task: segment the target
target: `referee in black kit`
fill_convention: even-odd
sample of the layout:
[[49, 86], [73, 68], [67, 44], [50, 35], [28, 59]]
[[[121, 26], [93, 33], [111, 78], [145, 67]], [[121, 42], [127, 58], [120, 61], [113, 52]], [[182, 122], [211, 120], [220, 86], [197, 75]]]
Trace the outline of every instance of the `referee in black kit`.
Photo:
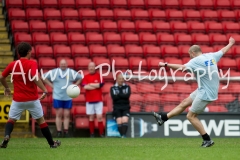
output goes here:
[[131, 94], [131, 91], [130, 86], [124, 83], [124, 79], [122, 74], [119, 74], [117, 75], [116, 84], [112, 86], [110, 90], [111, 96], [113, 103], [113, 115], [114, 119], [116, 119], [118, 125], [118, 129], [120, 134], [122, 138], [126, 138], [126, 135], [128, 127], [128, 122], [130, 114], [130, 103], [129, 99]]

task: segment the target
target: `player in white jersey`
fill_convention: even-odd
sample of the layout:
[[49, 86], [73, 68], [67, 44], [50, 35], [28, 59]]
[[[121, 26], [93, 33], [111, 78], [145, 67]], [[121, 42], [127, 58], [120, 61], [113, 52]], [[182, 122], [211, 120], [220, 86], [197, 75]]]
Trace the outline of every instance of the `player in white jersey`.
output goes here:
[[219, 51], [214, 53], [209, 53], [203, 54], [200, 47], [197, 45], [190, 46], [189, 53], [191, 60], [187, 63], [183, 65], [177, 64], [170, 64], [161, 62], [159, 63], [160, 67], [168, 67], [174, 69], [179, 69], [184, 70], [193, 71], [194, 74], [197, 80], [198, 85], [198, 89], [191, 93], [189, 97], [185, 99], [176, 107], [168, 113], [162, 113], [158, 114], [153, 112], [154, 117], [156, 118], [157, 122], [160, 126], [166, 121], [171, 118], [180, 114], [189, 106], [191, 106], [190, 110], [187, 115], [187, 118], [197, 131], [199, 132], [203, 139], [202, 147], [211, 147], [214, 143], [206, 132], [201, 122], [197, 117], [197, 115], [204, 111], [207, 105], [218, 98], [219, 79], [217, 63], [224, 54], [228, 52], [228, 50], [234, 45], [235, 41], [232, 37], [229, 40], [229, 44], [223, 48]]

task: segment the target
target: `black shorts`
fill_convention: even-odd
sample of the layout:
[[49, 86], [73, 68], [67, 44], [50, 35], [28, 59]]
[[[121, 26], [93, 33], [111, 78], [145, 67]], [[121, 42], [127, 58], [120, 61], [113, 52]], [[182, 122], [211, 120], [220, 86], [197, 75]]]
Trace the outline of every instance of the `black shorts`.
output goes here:
[[114, 109], [113, 112], [113, 118], [116, 119], [120, 117], [126, 116], [129, 117], [130, 115], [130, 109]]

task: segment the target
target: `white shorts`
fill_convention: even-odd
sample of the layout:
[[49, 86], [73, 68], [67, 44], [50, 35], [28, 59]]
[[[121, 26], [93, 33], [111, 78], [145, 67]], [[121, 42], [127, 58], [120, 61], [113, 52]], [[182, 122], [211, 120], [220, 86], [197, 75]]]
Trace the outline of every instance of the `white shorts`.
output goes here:
[[190, 98], [193, 100], [192, 105], [190, 108], [190, 111], [197, 114], [202, 113], [205, 109], [208, 104], [212, 102], [213, 101], [209, 101], [203, 100], [197, 97], [197, 90], [196, 90], [190, 94]]
[[19, 120], [23, 111], [28, 110], [30, 114], [31, 114], [33, 119], [38, 119], [42, 117], [43, 117], [43, 111], [40, 101], [38, 100], [23, 102], [17, 102], [13, 100], [12, 101], [12, 105], [11, 103], [9, 114], [9, 118], [16, 120]]
[[103, 110], [103, 102], [91, 103], [87, 102], [86, 105], [86, 114], [89, 115], [98, 114], [102, 114]]

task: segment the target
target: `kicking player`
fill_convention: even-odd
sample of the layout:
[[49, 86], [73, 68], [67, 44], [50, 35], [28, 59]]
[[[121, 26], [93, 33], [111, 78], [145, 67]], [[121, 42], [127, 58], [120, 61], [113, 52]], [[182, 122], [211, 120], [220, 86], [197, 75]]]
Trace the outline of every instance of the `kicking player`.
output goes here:
[[[10, 139], [14, 126], [15, 122], [20, 119], [21, 115], [23, 111], [28, 110], [32, 116], [36, 120], [40, 127], [43, 135], [46, 139], [51, 148], [57, 148], [62, 143], [59, 141], [53, 141], [51, 133], [47, 124], [44, 119], [42, 107], [40, 101], [45, 98], [47, 94], [47, 90], [40, 79], [34, 78], [35, 75], [38, 76], [37, 70], [38, 70], [37, 64], [34, 60], [30, 60], [32, 47], [28, 43], [22, 42], [18, 45], [17, 49], [20, 59], [16, 61], [11, 62], [2, 73], [0, 76], [0, 80], [2, 84], [5, 88], [4, 93], [5, 96], [10, 96], [11, 92], [6, 81], [6, 77], [10, 74], [13, 74], [13, 81], [14, 91], [13, 98], [9, 113], [9, 118], [6, 125], [5, 130], [5, 136], [0, 146], [0, 148], [6, 148]], [[38, 99], [38, 94], [37, 87], [39, 87], [43, 92], [42, 96]], [[34, 80], [29, 79], [29, 71], [31, 76]], [[16, 74], [22, 71], [22, 74]]]
[[111, 87], [110, 91], [112, 100], [113, 100], [113, 113], [114, 119], [116, 119], [118, 125], [118, 129], [120, 134], [122, 138], [125, 138], [126, 136], [127, 131], [128, 127], [128, 122], [130, 114], [130, 103], [129, 99], [131, 94], [131, 91], [130, 86], [124, 83], [124, 79], [122, 74], [118, 74], [117, 78], [116, 83], [115, 85]]
[[102, 119], [103, 106], [102, 97], [102, 92], [101, 88], [104, 84], [104, 83], [101, 79], [100, 75], [95, 71], [95, 63], [91, 62], [90, 62], [88, 66], [88, 68], [89, 74], [88, 74], [83, 78], [82, 83], [83, 86], [86, 91], [85, 95], [86, 99], [86, 114], [89, 115], [89, 121], [90, 137], [94, 138], [94, 128], [95, 130], [94, 122], [95, 114], [96, 114], [98, 122], [98, 125], [100, 137], [104, 137], [104, 129]]
[[[187, 63], [183, 65], [177, 64], [172, 64], [164, 63], [160, 62], [160, 67], [168, 67], [173, 69], [177, 69], [182, 68], [182, 70], [193, 70], [195, 77], [200, 80], [197, 80], [198, 85], [198, 89], [191, 93], [189, 97], [185, 99], [176, 107], [168, 113], [162, 113], [158, 114], [153, 112], [154, 117], [156, 118], [157, 122], [160, 126], [166, 121], [171, 118], [178, 115], [184, 111], [188, 106], [191, 106], [190, 110], [187, 115], [187, 118], [197, 131], [199, 132], [203, 139], [202, 147], [211, 147], [214, 143], [204, 129], [203, 125], [197, 117], [201, 113], [203, 112], [207, 105], [213, 101], [217, 100], [218, 96], [219, 82], [218, 70], [217, 63], [224, 54], [227, 53], [230, 48], [234, 45], [235, 41], [231, 36], [228, 45], [223, 48], [219, 51], [214, 53], [202, 54], [201, 48], [197, 45], [190, 46], [189, 53], [191, 60]], [[199, 74], [197, 70], [200, 70], [202, 72], [207, 72], [203, 75], [203, 73]]]

